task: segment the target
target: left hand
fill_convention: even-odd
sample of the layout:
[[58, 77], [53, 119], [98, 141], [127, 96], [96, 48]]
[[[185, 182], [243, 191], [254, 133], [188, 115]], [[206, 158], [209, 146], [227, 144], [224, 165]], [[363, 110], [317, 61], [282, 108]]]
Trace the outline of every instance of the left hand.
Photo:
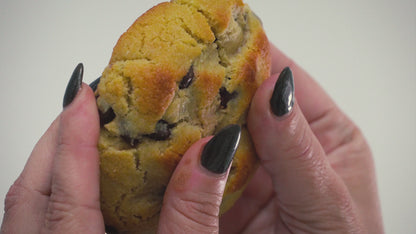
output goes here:
[[[100, 209], [99, 166], [99, 155], [97, 147], [99, 135], [99, 118], [93, 91], [88, 85], [82, 83], [82, 64], [75, 69], [67, 89], [64, 100], [64, 109], [41, 138], [35, 147], [22, 173], [11, 187], [6, 197], [4, 217], [0, 233], [96, 233], [103, 234], [105, 230], [104, 220]], [[159, 233], [218, 232], [218, 216], [221, 202], [232, 158], [239, 140], [240, 128], [235, 126], [218, 133], [216, 137], [202, 139], [196, 143], [186, 152], [174, 173], [165, 193], [158, 230]]]
[[93, 92], [88, 85], [83, 84], [79, 91], [75, 90], [75, 98], [60, 114], [41, 138], [33, 150], [22, 173], [11, 187], [6, 197], [5, 204], [5, 211], [1, 233], [47, 233], [51, 232], [66, 233], [104, 233], [104, 223], [100, 208], [99, 189], [99, 157], [97, 146], [99, 131], [99, 119]]

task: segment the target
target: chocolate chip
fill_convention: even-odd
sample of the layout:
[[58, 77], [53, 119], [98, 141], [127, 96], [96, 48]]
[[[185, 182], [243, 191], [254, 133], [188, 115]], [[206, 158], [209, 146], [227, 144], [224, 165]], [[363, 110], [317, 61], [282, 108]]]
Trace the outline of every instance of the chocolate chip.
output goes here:
[[220, 106], [223, 109], [227, 108], [227, 106], [228, 102], [236, 97], [237, 97], [237, 92], [229, 93], [224, 86], [220, 90], [221, 103]]
[[121, 137], [126, 143], [130, 144], [131, 147], [135, 148], [140, 142], [140, 140], [138, 139], [132, 138], [128, 136], [122, 135]]
[[194, 76], [193, 65], [192, 65], [185, 76], [182, 79], [179, 85], [179, 89], [183, 89], [188, 88], [191, 84], [193, 80]]
[[99, 111], [100, 125], [103, 126], [108, 123], [112, 121], [116, 116], [112, 108], [110, 108], [105, 112], [103, 113], [100, 109]]
[[175, 126], [175, 124], [170, 124], [167, 122], [163, 120], [159, 120], [157, 124], [156, 123], [155, 133], [153, 133], [146, 135], [145, 136], [158, 141], [165, 140], [169, 138], [172, 132], [169, 130]]

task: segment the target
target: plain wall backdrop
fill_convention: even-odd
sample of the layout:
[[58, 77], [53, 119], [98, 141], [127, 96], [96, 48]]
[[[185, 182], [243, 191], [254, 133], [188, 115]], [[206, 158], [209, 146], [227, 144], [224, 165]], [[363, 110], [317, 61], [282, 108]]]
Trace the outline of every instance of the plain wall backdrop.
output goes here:
[[[270, 40], [309, 72], [360, 127], [370, 143], [375, 159], [385, 227], [387, 233], [416, 233], [416, 181], [416, 36], [416, 0], [361, 0], [338, 1], [328, 0], [304, 1], [274, 0], [246, 0], [262, 21]], [[0, 150], [0, 200], [4, 200], [7, 190], [20, 173], [34, 145], [61, 110], [63, 94], [72, 71], [80, 61], [85, 65], [84, 80], [87, 84], [97, 78], [108, 63], [114, 45], [119, 37], [133, 22], [141, 14], [160, 1], [153, 0], [103, 1], [58, 1], [0, 0]]]

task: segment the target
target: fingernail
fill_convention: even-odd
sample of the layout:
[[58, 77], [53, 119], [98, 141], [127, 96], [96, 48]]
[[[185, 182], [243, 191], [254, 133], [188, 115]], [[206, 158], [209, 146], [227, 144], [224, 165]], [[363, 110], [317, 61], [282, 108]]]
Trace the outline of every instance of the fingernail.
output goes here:
[[241, 133], [241, 129], [239, 125], [229, 125], [216, 134], [205, 146], [201, 155], [201, 163], [203, 167], [214, 173], [219, 174], [226, 172], [230, 165], [232, 161], [237, 148], [239, 143]]
[[292, 71], [289, 67], [285, 67], [280, 74], [278, 79], [275, 85], [274, 90], [272, 96], [270, 100], [271, 109], [274, 114], [279, 117], [283, 116], [287, 114], [291, 111], [294, 104], [294, 83]]
[[76, 68], [75, 68], [67, 86], [64, 97], [63, 102], [63, 106], [64, 108], [70, 104], [76, 96], [80, 88], [81, 88], [83, 75], [83, 64], [81, 63], [79, 63]]
[[91, 83], [89, 85], [94, 92], [95, 92], [97, 88], [100, 81], [101, 77], [98, 78]]

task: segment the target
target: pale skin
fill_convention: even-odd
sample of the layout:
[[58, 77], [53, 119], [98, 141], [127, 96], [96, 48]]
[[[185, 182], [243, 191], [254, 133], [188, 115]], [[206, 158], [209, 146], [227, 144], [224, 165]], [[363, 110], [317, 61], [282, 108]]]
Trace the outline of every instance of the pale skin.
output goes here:
[[[261, 85], [252, 102], [248, 118], [248, 126], [261, 162], [259, 169], [234, 207], [219, 219], [218, 214], [225, 183], [228, 173], [218, 175], [208, 171], [200, 165], [199, 156], [209, 137], [197, 142], [186, 152], [174, 173], [166, 191], [159, 223], [159, 233], [323, 233], [383, 233], [383, 228], [376, 183], [374, 164], [371, 152], [360, 130], [335, 104], [312, 78], [272, 44], [272, 76]], [[74, 101], [64, 109], [36, 145], [22, 173], [10, 189], [6, 197], [5, 210], [1, 233], [104, 233], [104, 224], [99, 201], [99, 158], [97, 148], [99, 129], [99, 120], [93, 91], [84, 83]], [[270, 97], [279, 74], [286, 65], [292, 69], [295, 80], [296, 100], [291, 112], [283, 117], [277, 117], [270, 110]]]

